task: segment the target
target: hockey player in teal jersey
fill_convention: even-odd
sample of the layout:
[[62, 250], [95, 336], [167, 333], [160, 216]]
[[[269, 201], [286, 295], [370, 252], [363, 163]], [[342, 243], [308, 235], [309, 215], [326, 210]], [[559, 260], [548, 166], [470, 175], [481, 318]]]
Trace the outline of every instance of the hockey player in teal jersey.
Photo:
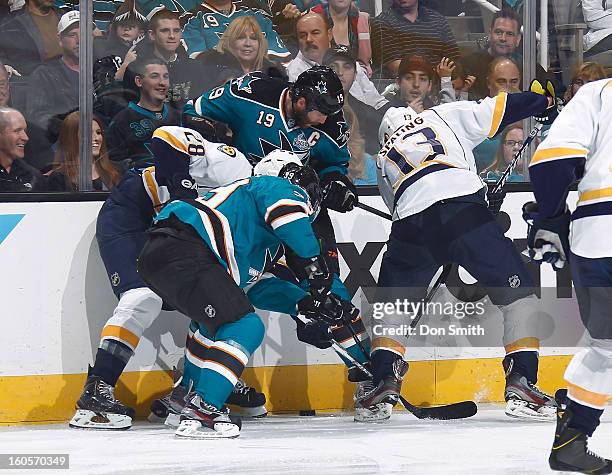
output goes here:
[[268, 41], [268, 54], [272, 59], [285, 60], [290, 60], [290, 53], [274, 29], [272, 22], [263, 10], [248, 7], [246, 3], [231, 1], [214, 1], [208, 2], [203, 2], [189, 13], [184, 25], [184, 33], [183, 37], [187, 46], [189, 56], [193, 58], [200, 53], [215, 47], [223, 33], [234, 19], [245, 15], [255, 17]]
[[[234, 145], [255, 164], [274, 149], [291, 150], [304, 162], [309, 164], [319, 174], [324, 192], [323, 206], [313, 227], [322, 247], [323, 254], [331, 271], [335, 274], [337, 293], [342, 299], [350, 300], [350, 295], [338, 278], [339, 270], [338, 254], [334, 232], [327, 209], [343, 212], [351, 211], [358, 199], [355, 187], [346, 175], [350, 156], [347, 146], [348, 130], [342, 111], [344, 100], [342, 85], [333, 71], [327, 67], [317, 66], [302, 73], [293, 84], [282, 80], [274, 79], [257, 72], [245, 75], [206, 93], [199, 98], [188, 102], [184, 110], [184, 119], [189, 120], [189, 116], [203, 117], [228, 124], [233, 133]], [[361, 363], [366, 363], [368, 359], [352, 339], [350, 331], [346, 327], [334, 337]], [[352, 327], [358, 333], [366, 353], [370, 348], [370, 341], [365, 332], [362, 320], [358, 319]], [[354, 368], [349, 374], [350, 381], [359, 381], [362, 375]], [[305, 274], [298, 272], [296, 277], [304, 282]], [[287, 258], [291, 268], [291, 254]]]
[[[236, 438], [240, 432], [240, 422], [230, 418], [224, 404], [250, 357], [263, 340], [264, 327], [252, 306], [294, 314], [298, 312], [309, 318], [325, 319], [331, 324], [353, 317], [354, 307], [331, 294], [332, 280], [311, 225], [322, 198], [318, 178], [312, 169], [292, 163], [283, 168], [279, 176], [260, 176], [239, 180], [230, 185], [213, 190], [200, 199], [175, 200], [161, 210], [139, 259], [139, 271], [144, 280], [166, 301], [198, 324], [198, 347], [186, 353], [184, 384], [191, 382], [195, 392], [181, 413], [177, 436], [193, 438]], [[292, 250], [300, 261], [307, 275], [309, 293], [289, 282], [273, 278], [259, 279], [283, 245]], [[283, 295], [283, 303], [292, 298], [292, 304], [283, 309], [269, 299], [275, 293]], [[264, 290], [253, 291], [259, 284]]]

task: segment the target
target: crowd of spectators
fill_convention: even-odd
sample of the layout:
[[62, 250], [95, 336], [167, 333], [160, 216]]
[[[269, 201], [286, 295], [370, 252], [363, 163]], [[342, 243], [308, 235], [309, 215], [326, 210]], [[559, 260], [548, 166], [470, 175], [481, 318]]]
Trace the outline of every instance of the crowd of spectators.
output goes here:
[[[508, 5], [493, 16], [477, 42], [456, 41], [448, 16], [460, 18], [465, 1], [394, 0], [377, 16], [357, 0], [92, 0], [94, 15], [93, 45], [94, 61], [94, 120], [92, 126], [92, 180], [97, 191], [110, 189], [129, 166], [145, 167], [152, 163], [148, 143], [154, 130], [161, 125], [179, 125], [185, 101], [254, 70], [289, 82], [314, 65], [330, 66], [341, 80], [345, 94], [344, 114], [350, 130], [349, 148], [352, 157], [348, 173], [356, 184], [376, 184], [374, 156], [378, 149], [377, 130], [384, 114], [391, 107], [410, 107], [417, 113], [440, 104], [516, 92], [528, 86], [522, 83], [521, 17]], [[0, 0], [0, 191], [78, 191], [79, 145], [79, 74], [80, 20], [77, 0]], [[496, 180], [522, 144], [525, 134], [522, 124], [513, 124], [475, 149], [476, 167], [485, 180]], [[612, 10], [600, 1], [582, 0], [582, 10], [589, 29], [585, 36], [585, 58], [612, 48]], [[565, 100], [570, 100], [582, 84], [608, 76], [604, 65], [589, 61], [577, 66], [566, 88], [557, 80], [558, 87], [565, 90]], [[538, 63], [536, 77], [555, 78]], [[526, 180], [521, 165], [509, 180]]]

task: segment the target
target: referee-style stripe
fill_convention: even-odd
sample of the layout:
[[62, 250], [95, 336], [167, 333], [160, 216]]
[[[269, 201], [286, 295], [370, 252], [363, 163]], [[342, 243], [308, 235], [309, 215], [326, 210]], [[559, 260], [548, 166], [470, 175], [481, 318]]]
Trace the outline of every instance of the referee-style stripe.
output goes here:
[[428, 165], [409, 176], [404, 179], [396, 191], [394, 201], [394, 206], [396, 206], [401, 196], [406, 189], [412, 185], [417, 181], [428, 174], [439, 171], [447, 169], [454, 168], [453, 166], [441, 163], [436, 163], [432, 165]]

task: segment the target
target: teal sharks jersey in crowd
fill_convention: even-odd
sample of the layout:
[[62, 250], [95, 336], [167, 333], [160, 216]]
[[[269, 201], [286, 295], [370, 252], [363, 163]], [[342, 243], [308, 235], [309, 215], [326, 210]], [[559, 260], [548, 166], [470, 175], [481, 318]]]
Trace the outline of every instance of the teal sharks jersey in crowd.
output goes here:
[[282, 254], [284, 244], [300, 256], [306, 258], [319, 255], [321, 249], [310, 224], [311, 208], [307, 194], [303, 189], [283, 178], [266, 176], [257, 176], [236, 181], [230, 185], [218, 188], [195, 200], [174, 201], [165, 206], [154, 221], [160, 225], [172, 215], [192, 227], [210, 248], [238, 285], [242, 288], [257, 281], [268, 267]]
[[290, 53], [278, 35], [273, 28], [273, 24], [263, 9], [248, 8], [247, 3], [234, 2], [230, 11], [226, 13], [221, 12], [208, 3], [204, 2], [191, 11], [184, 22], [183, 35], [190, 57], [195, 57], [197, 54], [215, 47], [223, 33], [234, 19], [244, 16], [251, 16], [256, 19], [268, 43], [268, 55], [275, 59], [289, 59]]
[[252, 163], [256, 163], [273, 150], [278, 149], [293, 151], [304, 163], [308, 163], [321, 175], [334, 171], [346, 174], [350, 157], [347, 145], [348, 137], [348, 128], [342, 112], [328, 117], [324, 124], [303, 129], [298, 127], [293, 120], [285, 116], [283, 104], [289, 92], [290, 83], [280, 79], [271, 78], [260, 72], [255, 72], [230, 81], [224, 85], [207, 92], [197, 99], [189, 101], [183, 110], [186, 114], [205, 117], [228, 124], [233, 133], [233, 145], [245, 154]]

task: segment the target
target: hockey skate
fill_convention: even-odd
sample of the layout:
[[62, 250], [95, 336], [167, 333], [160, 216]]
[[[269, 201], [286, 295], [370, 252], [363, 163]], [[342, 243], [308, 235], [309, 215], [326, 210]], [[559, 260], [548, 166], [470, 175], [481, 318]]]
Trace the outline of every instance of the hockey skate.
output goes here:
[[572, 416], [571, 410], [559, 407], [556, 414], [557, 424], [555, 436], [549, 460], [550, 469], [557, 471], [574, 472], [599, 475], [612, 473], [612, 461], [599, 456], [591, 452], [587, 446], [588, 436], [577, 429], [568, 427]]
[[510, 417], [524, 419], [543, 421], [555, 421], [557, 405], [553, 397], [541, 391], [538, 387], [527, 380], [526, 377], [517, 372], [512, 372], [512, 366], [511, 359], [505, 358], [503, 364], [506, 374], [506, 383], [504, 395], [506, 403], [505, 413]]
[[355, 409], [354, 420], [357, 422], [378, 422], [390, 419], [393, 408], [398, 402], [403, 378], [408, 369], [408, 363], [399, 358], [393, 364], [393, 374], [387, 376], [375, 387], [371, 379], [358, 384], [354, 397], [355, 403]]
[[229, 411], [227, 408], [219, 409], [206, 402], [197, 394], [193, 394], [193, 396], [183, 409], [180, 415], [180, 423], [175, 433], [176, 437], [195, 439], [210, 439], [235, 438], [240, 435], [241, 423], [240, 419], [235, 417], [230, 418]]
[[227, 399], [226, 404], [234, 406], [236, 412], [243, 417], [252, 417], [259, 418], [267, 416], [267, 410], [265, 406], [266, 402], [266, 398], [265, 394], [257, 392], [254, 388], [246, 385], [243, 381], [239, 379], [234, 388]]
[[125, 430], [130, 428], [135, 414], [134, 409], [124, 405], [114, 397], [114, 387], [106, 383], [99, 377], [91, 374], [91, 367], [90, 367], [84, 389], [77, 403], [77, 411], [69, 423], [69, 427], [76, 428], [110, 430]]
[[169, 427], [176, 429], [180, 423], [180, 414], [192, 394], [190, 394], [190, 390], [181, 385], [182, 376], [175, 384], [171, 392], [167, 395], [160, 399], [154, 400], [151, 404], [151, 412], [148, 418], [149, 422], [158, 423], [162, 422]]

